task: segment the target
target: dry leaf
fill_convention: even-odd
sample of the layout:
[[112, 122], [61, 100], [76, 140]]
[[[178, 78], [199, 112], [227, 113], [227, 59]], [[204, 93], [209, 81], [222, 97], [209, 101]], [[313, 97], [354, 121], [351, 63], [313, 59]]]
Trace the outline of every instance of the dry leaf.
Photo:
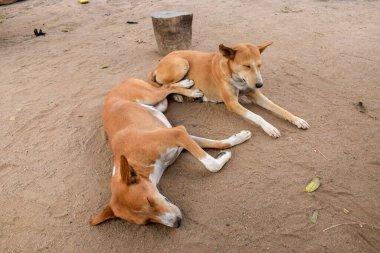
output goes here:
[[318, 210], [313, 210], [312, 214], [310, 218], [310, 221], [314, 224], [316, 224], [318, 217]]

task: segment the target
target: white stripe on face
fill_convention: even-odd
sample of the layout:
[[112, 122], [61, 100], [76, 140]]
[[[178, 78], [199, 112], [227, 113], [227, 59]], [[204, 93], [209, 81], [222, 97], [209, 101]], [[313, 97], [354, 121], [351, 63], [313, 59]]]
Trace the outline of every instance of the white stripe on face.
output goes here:
[[256, 74], [256, 83], [263, 83], [263, 80], [259, 69], [255, 68]]

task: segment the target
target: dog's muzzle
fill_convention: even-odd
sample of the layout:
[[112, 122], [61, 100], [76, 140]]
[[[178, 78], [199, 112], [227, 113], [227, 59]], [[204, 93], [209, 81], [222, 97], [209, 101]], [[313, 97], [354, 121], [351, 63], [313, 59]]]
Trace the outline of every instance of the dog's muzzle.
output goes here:
[[179, 217], [178, 216], [174, 224], [173, 225], [174, 228], [179, 228], [181, 225], [181, 221], [183, 220]]
[[263, 87], [263, 83], [259, 82], [254, 85], [256, 86], [254, 87], [259, 88]]
[[256, 81], [255, 86], [256, 88], [260, 88], [263, 87], [263, 80], [260, 72], [257, 68], [256, 71]]

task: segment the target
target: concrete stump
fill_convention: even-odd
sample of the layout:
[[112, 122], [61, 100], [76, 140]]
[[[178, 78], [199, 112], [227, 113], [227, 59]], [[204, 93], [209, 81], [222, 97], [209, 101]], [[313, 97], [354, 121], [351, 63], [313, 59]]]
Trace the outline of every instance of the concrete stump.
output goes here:
[[20, 0], [0, 0], [0, 5], [5, 5], [14, 3]]
[[152, 20], [154, 32], [158, 47], [158, 50], [161, 55], [165, 55], [173, 51], [178, 50], [184, 50], [188, 49], [191, 45], [192, 31], [192, 23], [193, 15], [192, 13], [172, 11], [161, 11], [152, 13]]

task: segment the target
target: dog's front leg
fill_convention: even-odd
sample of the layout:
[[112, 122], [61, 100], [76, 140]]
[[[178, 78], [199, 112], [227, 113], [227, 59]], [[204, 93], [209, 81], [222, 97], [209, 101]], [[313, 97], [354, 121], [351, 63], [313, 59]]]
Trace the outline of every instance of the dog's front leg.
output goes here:
[[296, 116], [284, 109], [274, 103], [265, 96], [258, 90], [255, 90], [248, 94], [248, 97], [252, 99], [253, 102], [262, 107], [274, 113], [290, 122], [295, 125], [299, 128], [303, 129], [307, 129], [310, 127], [308, 123], [304, 120]]
[[231, 96], [227, 94], [223, 97], [224, 102], [226, 105], [228, 110], [236, 113], [242, 116], [248, 120], [254, 123], [262, 128], [266, 133], [272, 137], [277, 138], [281, 136], [280, 132], [276, 128], [266, 121], [260, 116], [250, 111], [245, 108], [238, 102], [238, 98], [235, 96]]

